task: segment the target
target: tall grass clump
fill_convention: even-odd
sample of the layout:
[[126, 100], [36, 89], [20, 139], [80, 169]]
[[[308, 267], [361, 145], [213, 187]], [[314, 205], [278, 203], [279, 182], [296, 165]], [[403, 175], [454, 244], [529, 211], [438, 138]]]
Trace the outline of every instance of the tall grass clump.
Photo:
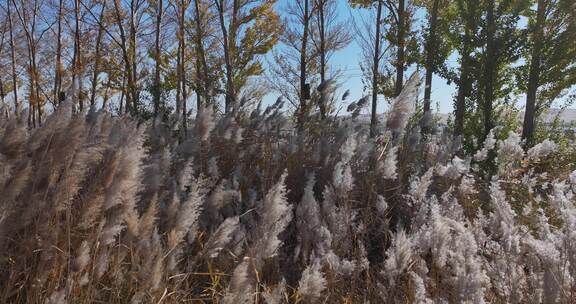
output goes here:
[[71, 103], [64, 102], [40, 128], [30, 129], [16, 117], [0, 121], [0, 303], [401, 303], [576, 303], [576, 146], [560, 145], [548, 140], [525, 152], [516, 132], [499, 139], [493, 131], [476, 154], [466, 155], [446, 129], [427, 126], [423, 137], [419, 117], [414, 115], [419, 79], [414, 75], [392, 106], [377, 138], [369, 138], [368, 129], [353, 117], [329, 117], [297, 132], [282, 111], [281, 100], [266, 109], [236, 110], [221, 116], [207, 107], [191, 123], [186, 136], [176, 136], [171, 125], [158, 122], [140, 124], [127, 117], [113, 117], [105, 111], [73, 113]]

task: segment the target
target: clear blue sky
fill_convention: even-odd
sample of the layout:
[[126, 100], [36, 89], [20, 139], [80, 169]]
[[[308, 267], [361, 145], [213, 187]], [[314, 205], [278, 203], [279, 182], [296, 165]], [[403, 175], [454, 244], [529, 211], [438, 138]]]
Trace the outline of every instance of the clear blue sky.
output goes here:
[[[344, 74], [340, 79], [342, 90], [350, 90], [350, 96], [349, 101], [357, 100], [363, 96], [363, 85], [361, 79], [362, 76], [359, 64], [361, 57], [361, 51], [357, 43], [353, 40], [351, 44], [346, 48], [336, 53], [331, 59], [330, 63], [333, 68], [341, 70]], [[443, 113], [448, 113], [452, 111], [452, 96], [455, 91], [455, 85], [447, 85], [445, 80], [435, 76], [433, 80], [432, 91], [432, 99], [435, 110], [438, 103], [438, 110]], [[342, 21], [351, 22], [351, 16], [356, 16], [359, 14], [350, 11], [351, 9], [346, 0], [338, 0], [338, 14]], [[288, 2], [294, 0], [279, 0], [276, 6], [281, 15]], [[278, 94], [271, 94], [266, 97], [266, 101], [272, 101], [277, 98]], [[386, 106], [386, 102], [381, 102], [378, 107], [378, 112], [383, 112]], [[457, 57], [453, 55], [448, 61], [456, 63]], [[414, 68], [408, 70], [407, 77], [414, 71]]]

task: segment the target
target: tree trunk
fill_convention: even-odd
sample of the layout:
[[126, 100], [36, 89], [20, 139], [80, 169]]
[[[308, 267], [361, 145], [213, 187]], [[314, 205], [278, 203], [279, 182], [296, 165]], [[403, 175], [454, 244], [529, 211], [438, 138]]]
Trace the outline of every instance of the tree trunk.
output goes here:
[[309, 21], [310, 17], [309, 10], [309, 0], [304, 0], [303, 25], [303, 30], [301, 47], [300, 54], [300, 112], [298, 116], [298, 129], [302, 130], [305, 118], [307, 114], [307, 94], [306, 90], [307, 74], [307, 49], [308, 43]]
[[202, 28], [201, 19], [201, 14], [199, 10], [199, 5], [198, 0], [194, 0], [194, 8], [195, 14], [194, 19], [196, 27], [194, 36], [195, 42], [195, 46], [196, 58], [195, 62], [196, 82], [196, 103], [197, 115], [203, 110], [202, 101], [205, 96], [206, 86], [202, 87], [205, 82], [203, 75], [203, 48], [201, 28]]
[[458, 136], [461, 135], [464, 128], [464, 120], [466, 108], [466, 98], [470, 96], [472, 85], [472, 79], [470, 79], [470, 71], [472, 63], [471, 55], [474, 48], [472, 44], [472, 39], [476, 26], [473, 20], [476, 8], [476, 5], [466, 8], [462, 0], [458, 0], [459, 9], [463, 10], [468, 9], [467, 17], [466, 19], [461, 54], [461, 58], [460, 75], [458, 83], [458, 90], [455, 105], [455, 109], [454, 136]]
[[531, 57], [526, 100], [526, 107], [523, 128], [522, 138], [526, 141], [526, 146], [531, 147], [534, 142], [534, 132], [536, 105], [537, 90], [539, 86], [541, 53], [544, 33], [544, 24], [546, 21], [546, 0], [538, 0], [537, 17], [533, 35], [533, 42], [532, 57]]
[[187, 97], [186, 84], [185, 55], [186, 43], [184, 27], [186, 6], [185, 5], [185, 0], [181, 0], [180, 25], [180, 32], [181, 46], [182, 44], [181, 51], [181, 59], [182, 61], [180, 66], [181, 70], [182, 94], [182, 122], [184, 135], [188, 134], [187, 133]]
[[176, 70], [176, 114], [178, 117], [181, 113], [182, 104], [181, 99], [181, 69], [182, 61], [181, 54], [182, 54], [181, 50], [182, 44], [180, 39], [178, 39], [177, 55]]
[[395, 92], [395, 96], [397, 96], [401, 93], [403, 86], [403, 80], [405, 61], [405, 25], [406, 21], [405, 0], [398, 0], [398, 19], [397, 54], [396, 71]]
[[318, 13], [318, 18], [319, 42], [320, 72], [320, 80], [323, 84], [326, 80], [326, 54], [325, 24], [325, 7], [326, 5], [325, 0], [319, 0], [317, 5]]
[[75, 0], [74, 3], [75, 28], [74, 37], [74, 45], [73, 66], [73, 70], [72, 83], [78, 82], [78, 95], [79, 111], [82, 112], [83, 110], [82, 86], [81, 59], [81, 52], [80, 29], [80, 11], [79, 13], [80, 7], [79, 0]]
[[[0, 108], [4, 109], [4, 113], [0, 113], [0, 115], [2, 115], [6, 114], [6, 118], [7, 116], [7, 109], [4, 107], [6, 106], [5, 101], [5, 97], [4, 84], [1, 78], [0, 79], [0, 98], [1, 104]], [[0, 56], [1, 56], [4, 49], [5, 36], [7, 25], [7, 20], [5, 20], [2, 28], [2, 32], [0, 44]]]
[[[123, 92], [126, 96], [125, 108], [125, 112], [135, 112], [130, 108], [132, 100], [136, 96], [131, 96], [134, 90], [135, 84], [132, 83], [133, 79], [132, 74], [133, 74], [132, 67], [130, 59], [132, 58], [128, 53], [127, 45], [127, 41], [121, 14], [121, 9], [119, 6], [119, 1], [113, 1], [115, 10], [115, 17], [117, 25], [119, 29], [120, 37], [120, 45], [125, 66], [125, 70], [123, 84]], [[122, 104], [121, 102], [120, 111], [122, 108]]]
[[196, 104], [197, 114], [199, 114], [202, 110], [203, 106], [202, 104], [203, 94], [202, 92], [204, 91], [201, 84], [202, 75], [201, 70], [201, 65], [202, 67], [201, 61], [197, 53], [196, 55], [195, 65], [196, 79]]
[[470, 62], [471, 64], [470, 52], [466, 50], [467, 52], [462, 54], [459, 82], [457, 95], [455, 103], [455, 114], [454, 131], [454, 135], [457, 136], [461, 135], [464, 127], [464, 119], [466, 108], [466, 99], [470, 94], [471, 82], [470, 75]]
[[54, 88], [53, 92], [54, 104], [59, 104], [60, 100], [60, 95], [62, 79], [62, 68], [61, 57], [62, 43], [61, 38], [62, 34], [62, 30], [61, 26], [63, 13], [63, 0], [59, 0], [58, 18], [57, 25], [57, 41], [56, 54], [55, 73], [55, 77]]
[[153, 115], [155, 120], [158, 114], [160, 102], [161, 87], [160, 80], [161, 59], [160, 36], [161, 26], [163, 10], [163, 0], [158, 0], [156, 12], [156, 20], [155, 43], [155, 65], [154, 88], [154, 111]]
[[[233, 32], [229, 34], [232, 36], [230, 38], [226, 25], [224, 16], [225, 14], [224, 8], [224, 4], [222, 0], [215, 0], [219, 16], [220, 24], [223, 37], [223, 46], [224, 56], [226, 75], [226, 82], [225, 105], [225, 112], [228, 113], [231, 109], [232, 106], [235, 101], [235, 92], [233, 80], [233, 67], [231, 61], [231, 56], [232, 46], [231, 44], [235, 43]], [[234, 0], [234, 11], [232, 15], [233, 19], [232, 23], [230, 27], [232, 32], [234, 31], [234, 27], [235, 25], [234, 21], [236, 12], [237, 0]]]
[[15, 117], [18, 117], [20, 109], [19, 110], [18, 93], [18, 85], [16, 69], [15, 48], [14, 40], [13, 35], [13, 25], [12, 21], [11, 4], [10, 6], [11, 1], [8, 1], [7, 5], [7, 9], [9, 29], [10, 40], [11, 58], [11, 67], [13, 87], [14, 101], [14, 111]]
[[95, 106], [95, 102], [98, 78], [100, 71], [100, 61], [101, 63], [100, 55], [100, 46], [102, 37], [104, 30], [103, 25], [103, 21], [105, 9], [106, 2], [104, 0], [102, 7], [99, 18], [99, 27], [95, 45], [95, 59], [93, 76], [92, 83], [90, 103], [90, 106], [93, 107]]
[[[196, 15], [195, 20], [197, 29], [196, 36], [196, 44], [199, 62], [199, 66], [202, 70], [202, 74], [198, 70], [199, 79], [202, 79], [204, 86], [201, 91], [204, 102], [204, 107], [209, 102], [210, 96], [211, 87], [209, 78], [208, 67], [204, 50], [202, 26], [202, 20], [203, 18], [201, 13], [200, 8], [199, 0], [195, 0], [195, 7]], [[198, 103], [198, 113], [202, 112], [202, 105]]]
[[[121, 97], [119, 103], [119, 115], [122, 115], [122, 113], [125, 96], [127, 97], [128, 91], [127, 93], [126, 86], [126, 80], [127, 78], [126, 73], [127, 75], [126, 71], [123, 75], [121, 89]], [[124, 108], [124, 112], [126, 113], [128, 109], [127, 110], [128, 106], [125, 106]], [[128, 104], [128, 102], [125, 103]]]
[[38, 112], [38, 126], [42, 126], [42, 101], [40, 98], [40, 75], [38, 72], [38, 67], [36, 63], [36, 46], [34, 46], [34, 50], [32, 53], [32, 67], [33, 65], [32, 71], [34, 74], [34, 84], [36, 87], [34, 90], [36, 102], [36, 109]]
[[33, 47], [30, 38], [26, 30], [27, 35], [28, 47], [28, 67], [29, 85], [28, 94], [29, 100], [28, 123], [28, 127], [36, 127], [36, 107], [37, 101], [35, 91], [36, 86], [35, 85], [35, 77], [32, 51], [33, 53]]
[[34, 89], [35, 87], [34, 82], [34, 78], [33, 67], [32, 69], [30, 50], [28, 51], [29, 55], [28, 67], [29, 79], [29, 101], [28, 122], [28, 126], [31, 127], [36, 128], [35, 111], [35, 103], [36, 105]]
[[[3, 108], [5, 112], [6, 110], [5, 105], [6, 107], [5, 99], [4, 84], [2, 80], [0, 78], [0, 99], [2, 106], [1, 108]], [[0, 115], [3, 115], [5, 113], [0, 113]], [[6, 113], [7, 115], [7, 112]]]
[[137, 115], [138, 111], [139, 96], [139, 92], [137, 86], [137, 52], [136, 29], [135, 20], [138, 7], [136, 7], [136, 0], [132, 0], [130, 8], [130, 51], [132, 68], [131, 71], [132, 81], [131, 79], [132, 84], [130, 87], [132, 91], [132, 100], [133, 106], [132, 105], [133, 115]]
[[377, 11], [375, 41], [374, 56], [373, 60], [372, 91], [372, 107], [370, 127], [370, 137], [373, 138], [376, 136], [377, 114], [378, 83], [378, 79], [380, 55], [380, 37], [382, 9], [382, 0], [378, 1]]
[[430, 17], [430, 24], [429, 35], [426, 47], [426, 72], [425, 79], [424, 102], [424, 111], [425, 113], [430, 111], [431, 97], [431, 90], [433, 74], [435, 71], [433, 56], [437, 50], [436, 31], [438, 15], [439, 5], [440, 0], [434, 0], [432, 9]]
[[483, 139], [485, 138], [493, 127], [492, 111], [494, 98], [494, 87], [496, 68], [496, 52], [495, 35], [496, 27], [494, 15], [495, 5], [494, 1], [488, 1], [487, 16], [486, 20], [487, 24], [486, 52], [484, 60], [484, 64], [483, 79], [484, 83], [483, 92], [483, 100], [484, 130]]
[[[32, 72], [34, 79], [34, 98], [36, 101], [36, 108], [38, 116], [38, 126], [42, 126], [42, 103], [41, 101], [39, 91], [40, 93], [40, 86], [39, 82], [40, 82], [38, 70], [37, 66], [36, 51], [36, 46], [34, 42], [32, 49], [31, 53], [32, 55]], [[35, 39], [33, 35], [32, 37], [33, 41], [35, 41]]]
[[[318, 7], [318, 19], [319, 35], [320, 45], [319, 49], [320, 63], [320, 78], [322, 84], [326, 81], [326, 63], [327, 59], [326, 48], [326, 29], [325, 18], [326, 0], [319, 0]], [[320, 102], [319, 107], [321, 119], [325, 119], [326, 115], [326, 105]]]
[[32, 55], [33, 71], [35, 82], [34, 80], [35, 86], [35, 98], [37, 102], [37, 106], [36, 107], [38, 115], [38, 126], [42, 126], [43, 105], [40, 96], [40, 77], [39, 70], [37, 66], [37, 44], [35, 35], [36, 31], [36, 20], [38, 15], [39, 7], [39, 1], [35, 0], [34, 5], [32, 19], [31, 35], [32, 49]]

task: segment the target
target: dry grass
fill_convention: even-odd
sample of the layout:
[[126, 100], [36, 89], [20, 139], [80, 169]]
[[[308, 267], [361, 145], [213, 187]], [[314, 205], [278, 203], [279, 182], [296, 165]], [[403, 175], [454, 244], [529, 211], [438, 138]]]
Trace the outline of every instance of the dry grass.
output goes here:
[[[0, 303], [334, 303], [418, 303], [545, 302], [568, 303], [575, 301], [576, 252], [574, 230], [576, 226], [574, 147], [540, 153], [541, 157], [498, 158], [499, 175], [487, 181], [482, 161], [456, 158], [450, 134], [436, 133], [414, 140], [419, 128], [398, 120], [398, 129], [374, 140], [367, 138], [367, 130], [354, 131], [348, 119], [329, 120], [299, 134], [291, 133], [288, 121], [277, 108], [250, 114], [238, 112], [219, 118], [206, 110], [180, 144], [169, 124], [137, 125], [128, 118], [114, 118], [105, 112], [72, 115], [68, 105], [63, 105], [41, 128], [30, 130], [14, 119], [0, 122]], [[513, 143], [501, 141], [495, 146], [511, 148]], [[407, 115], [395, 115], [401, 121]]]

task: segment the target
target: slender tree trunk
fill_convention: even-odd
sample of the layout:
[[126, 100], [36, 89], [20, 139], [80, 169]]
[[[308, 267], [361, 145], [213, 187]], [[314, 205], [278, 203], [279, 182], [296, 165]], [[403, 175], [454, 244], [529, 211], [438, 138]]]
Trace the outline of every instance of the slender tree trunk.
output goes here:
[[131, 79], [132, 84], [130, 87], [132, 91], [132, 100], [133, 106], [132, 105], [133, 115], [137, 115], [138, 111], [139, 96], [139, 92], [137, 86], [137, 52], [136, 29], [135, 21], [137, 10], [137, 6], [136, 0], [132, 0], [130, 7], [130, 43], [129, 47], [130, 49], [130, 58], [132, 67], [131, 71], [132, 81]]
[[177, 81], [176, 82], [176, 113], [178, 117], [181, 113], [182, 104], [181, 99], [181, 77], [182, 79], [181, 72], [182, 59], [181, 57], [182, 51], [181, 53], [182, 44], [180, 39], [178, 39], [177, 57], [176, 76]]
[[[199, 73], [199, 79], [202, 79], [204, 86], [201, 91], [204, 103], [208, 103], [210, 96], [211, 87], [209, 78], [208, 67], [204, 50], [203, 37], [204, 36], [202, 22], [203, 18], [201, 13], [200, 8], [199, 0], [194, 0], [195, 4], [195, 9], [196, 15], [195, 20], [197, 29], [196, 34], [196, 44], [198, 56], [199, 63], [202, 70], [202, 74]], [[199, 104], [198, 113], [201, 112], [203, 105]]]
[[466, 8], [462, 0], [458, 0], [459, 9], [463, 10], [468, 9], [467, 18], [464, 32], [463, 43], [461, 53], [461, 62], [457, 96], [455, 103], [455, 113], [454, 136], [458, 136], [461, 135], [464, 128], [464, 122], [466, 107], [466, 98], [470, 96], [472, 85], [472, 80], [470, 77], [472, 63], [472, 59], [471, 55], [473, 50], [472, 39], [476, 26], [473, 21], [473, 17], [475, 13], [476, 6]]
[[36, 85], [36, 89], [34, 91], [36, 95], [36, 109], [38, 112], [38, 126], [42, 126], [42, 112], [43, 110], [42, 101], [40, 98], [40, 75], [38, 72], [38, 67], [36, 63], [36, 50], [34, 50], [33, 62], [34, 66], [34, 84]]
[[372, 107], [370, 129], [370, 137], [376, 137], [377, 113], [378, 85], [378, 81], [380, 54], [380, 44], [382, 8], [382, 0], [378, 1], [377, 11], [375, 41], [374, 56], [373, 60], [372, 91]]
[[[326, 66], [327, 57], [326, 52], [326, 29], [325, 18], [326, 0], [319, 0], [317, 10], [318, 8], [318, 19], [319, 35], [320, 45], [319, 49], [320, 63], [320, 77], [321, 83], [324, 83], [326, 80], [327, 67]], [[319, 107], [321, 119], [325, 119], [326, 115], [326, 105], [322, 103], [318, 105]]]
[[[36, 108], [38, 116], [38, 126], [42, 126], [42, 110], [43, 112], [42, 102], [40, 98], [40, 83], [39, 85], [40, 80], [37, 66], [36, 51], [36, 47], [34, 42], [32, 50], [32, 71], [34, 79], [34, 86], [35, 84], [34, 93], [34, 97], [36, 101]], [[34, 39], [35, 39], [33, 35], [32, 37]]]
[[[0, 115], [6, 114], [7, 116], [7, 109], [5, 108], [6, 104], [5, 101], [5, 97], [4, 84], [1, 78], [0, 79], [0, 98], [1, 104], [0, 108], [4, 109], [4, 113], [0, 113]], [[0, 59], [2, 55], [2, 52], [4, 49], [5, 36], [7, 27], [7, 20], [5, 20], [5, 21], [2, 28], [2, 32], [0, 44]]]
[[484, 60], [484, 64], [483, 79], [484, 83], [483, 92], [483, 100], [484, 130], [483, 139], [485, 138], [493, 127], [492, 111], [494, 96], [494, 87], [496, 68], [496, 52], [495, 35], [496, 27], [494, 15], [495, 5], [494, 1], [488, 1], [487, 16], [486, 23], [487, 21], [487, 31], [486, 52]]
[[33, 70], [32, 47], [29, 36], [27, 36], [28, 44], [28, 67], [29, 85], [28, 94], [29, 100], [28, 123], [28, 127], [36, 127], [36, 105], [37, 103], [35, 91], [35, 79]]
[[300, 112], [298, 118], [298, 126], [299, 130], [302, 130], [305, 118], [307, 114], [306, 84], [307, 82], [307, 48], [308, 44], [309, 22], [310, 18], [309, 7], [309, 0], [304, 0], [303, 25], [303, 30], [301, 47], [300, 54]]
[[466, 99], [470, 94], [471, 81], [470, 76], [470, 64], [471, 60], [469, 51], [462, 54], [459, 83], [457, 95], [455, 103], [455, 116], [454, 131], [454, 135], [457, 136], [461, 135], [464, 127], [464, 119], [466, 108]]
[[437, 50], [436, 31], [438, 15], [439, 5], [440, 0], [434, 0], [432, 9], [430, 17], [430, 24], [429, 35], [426, 47], [426, 72], [425, 79], [424, 102], [424, 111], [425, 113], [430, 111], [431, 97], [431, 91], [433, 74], [435, 70], [433, 57]]
[[[127, 73], [126, 70], [123, 74], [121, 89], [121, 95], [119, 103], [119, 115], [122, 115], [123, 106], [125, 97], [125, 94], [127, 98], [128, 93], [126, 87], [127, 77]], [[125, 106], [124, 112], [127, 112], [128, 110], [128, 106]], [[130, 104], [129, 103], [127, 100], [126, 105]]]
[[42, 125], [43, 104], [40, 98], [40, 77], [39, 70], [37, 66], [37, 44], [35, 35], [36, 31], [36, 19], [38, 15], [39, 8], [39, 4], [38, 0], [34, 0], [34, 6], [32, 18], [33, 22], [32, 23], [31, 31], [32, 51], [32, 56], [33, 70], [35, 82], [35, 98], [37, 102], [38, 123], [38, 127]]
[[395, 96], [397, 96], [401, 93], [403, 86], [403, 79], [405, 63], [405, 25], [406, 21], [405, 0], [398, 0], [398, 22], [397, 51], [396, 73], [395, 90]]
[[82, 82], [82, 74], [81, 70], [82, 68], [81, 51], [80, 28], [80, 5], [79, 0], [75, 0], [74, 3], [75, 25], [74, 42], [74, 55], [73, 74], [72, 83], [78, 82], [78, 92], [79, 111], [82, 112], [83, 110]]
[[[2, 109], [3, 107], [6, 112], [6, 109], [4, 107], [6, 106], [5, 99], [4, 84], [2, 80], [0, 78], [0, 100], [2, 105]], [[4, 114], [2, 113], [0, 113], [0, 114]]]
[[95, 56], [94, 69], [92, 83], [90, 102], [90, 106], [93, 107], [95, 106], [95, 101], [98, 81], [98, 77], [100, 72], [100, 61], [101, 63], [100, 54], [100, 48], [102, 37], [104, 30], [103, 25], [103, 21], [106, 3], [104, 0], [101, 10], [99, 18], [99, 27], [95, 45]]
[[208, 88], [202, 87], [205, 82], [203, 78], [203, 69], [202, 65], [203, 57], [203, 52], [202, 35], [201, 14], [199, 10], [199, 5], [198, 0], [194, 0], [194, 8], [195, 14], [194, 19], [196, 28], [194, 37], [195, 41], [195, 48], [196, 58], [195, 62], [196, 84], [196, 100], [197, 116], [202, 110], [202, 100], [205, 96], [204, 95], [204, 91]]
[[11, 1], [7, 1], [7, 9], [9, 29], [10, 44], [11, 56], [11, 67], [13, 87], [14, 103], [14, 111], [15, 117], [18, 117], [20, 112], [18, 98], [18, 85], [16, 69], [15, 48], [13, 33], [13, 28], [11, 8]]
[[526, 147], [531, 147], [534, 142], [534, 132], [536, 105], [537, 91], [539, 86], [541, 54], [544, 34], [544, 24], [546, 21], [546, 0], [538, 0], [537, 15], [533, 36], [533, 46], [529, 74], [528, 85], [526, 99], [526, 107], [524, 120], [522, 137], [526, 142]]
[[131, 60], [132, 57], [129, 53], [127, 46], [127, 39], [122, 20], [121, 11], [120, 4], [118, 0], [114, 0], [115, 17], [119, 31], [121, 42], [120, 40], [120, 45], [125, 66], [125, 71], [124, 75], [123, 86], [127, 86], [127, 88], [123, 88], [123, 92], [126, 96], [126, 101], [125, 112], [132, 112], [134, 115], [134, 110], [130, 109], [132, 101], [136, 96], [132, 96], [134, 86], [132, 74], [133, 74]]
[[[5, 36], [7, 27], [7, 20], [5, 20], [2, 28], [2, 32], [0, 42], [0, 59], [2, 55], [2, 52], [4, 49]], [[5, 112], [6, 111], [5, 106], [5, 99], [4, 84], [1, 78], [0, 79], [0, 94], [1, 108], [3, 108]], [[4, 113], [0, 113], [1, 116]]]
[[196, 56], [195, 64], [196, 92], [196, 104], [197, 114], [198, 114], [202, 111], [203, 105], [202, 99], [203, 97], [203, 92], [202, 94], [203, 89], [200, 87], [202, 86], [201, 81], [202, 77], [201, 68], [201, 62], [200, 57]]
[[224, 4], [222, 0], [215, 0], [219, 16], [220, 24], [223, 37], [223, 46], [226, 75], [226, 82], [225, 105], [225, 112], [228, 113], [231, 109], [235, 100], [235, 90], [233, 80], [233, 67], [231, 61], [231, 52], [233, 52], [232, 44], [235, 44], [235, 37], [233, 34], [235, 24], [234, 22], [236, 13], [237, 5], [237, 0], [234, 0], [234, 10], [232, 14], [233, 18], [232, 23], [230, 27], [231, 30], [230, 37], [227, 29], [224, 16], [225, 14], [224, 8]]
[[[72, 99], [73, 100], [77, 97], [76, 94], [77, 94], [76, 89], [77, 89], [76, 85], [77, 77], [77, 66], [76, 68], [77, 62], [77, 50], [76, 43], [75, 41], [73, 49], [72, 68], [72, 79], [71, 83], [73, 88], [71, 96], [67, 97]], [[76, 108], [77, 106], [74, 102], [73, 107], [73, 111], [76, 112]]]
[[325, 0], [320, 0], [317, 2], [318, 18], [319, 43], [320, 75], [320, 79], [321, 83], [326, 82], [326, 53], [325, 20], [325, 8], [326, 4]]
[[180, 25], [180, 37], [182, 46], [181, 49], [181, 55], [182, 63], [180, 66], [181, 70], [182, 94], [182, 122], [184, 135], [188, 134], [187, 133], [187, 99], [186, 82], [185, 55], [186, 43], [184, 27], [185, 25], [185, 15], [186, 7], [185, 0], [181, 0]]
[[158, 0], [156, 12], [156, 20], [155, 43], [155, 65], [154, 88], [154, 118], [157, 118], [158, 113], [160, 104], [161, 92], [160, 76], [161, 64], [160, 34], [161, 28], [163, 9], [163, 0]]
[[28, 126], [31, 127], [35, 128], [36, 126], [35, 113], [35, 103], [34, 99], [35, 99], [34, 87], [34, 82], [32, 73], [30, 67], [29, 72], [30, 83], [29, 96], [29, 100], [28, 121]]
[[63, 12], [63, 0], [59, 0], [58, 18], [57, 25], [57, 41], [56, 52], [55, 75], [54, 88], [53, 92], [54, 104], [59, 104], [60, 100], [60, 95], [62, 79], [62, 68], [61, 57], [62, 43], [61, 39], [62, 33], [62, 27], [61, 27]]

